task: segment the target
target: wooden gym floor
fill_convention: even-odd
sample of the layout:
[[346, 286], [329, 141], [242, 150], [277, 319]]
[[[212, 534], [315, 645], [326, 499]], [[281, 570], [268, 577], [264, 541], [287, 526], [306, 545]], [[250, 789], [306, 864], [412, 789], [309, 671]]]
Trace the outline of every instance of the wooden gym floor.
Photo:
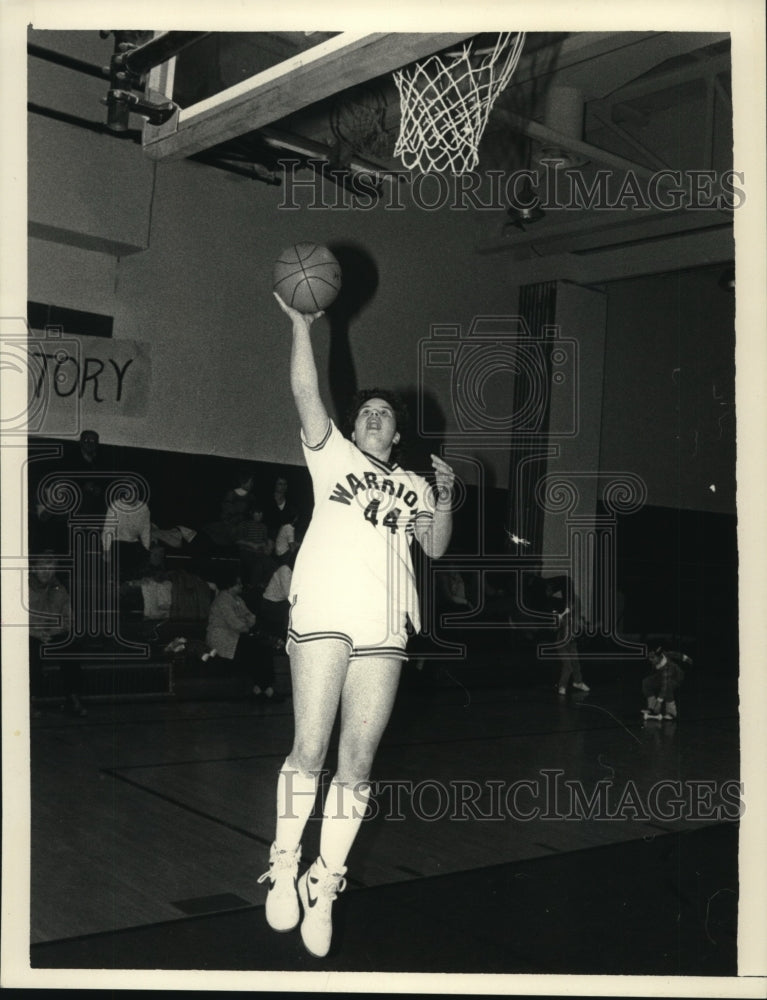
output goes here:
[[[641, 664], [583, 664], [591, 693], [558, 698], [549, 666], [493, 663], [404, 671], [398, 701], [376, 762], [378, 816], [364, 822], [349, 862], [348, 888], [338, 901], [333, 949], [324, 961], [306, 955], [297, 933], [276, 935], [265, 925], [259, 875], [265, 870], [274, 823], [274, 781], [292, 737], [291, 702], [266, 707], [236, 700], [93, 702], [83, 720], [50, 709], [31, 728], [32, 804], [31, 960], [32, 968], [295, 970], [672, 975], [736, 975], [738, 797], [726, 783], [738, 780], [739, 744], [736, 668], [729, 686], [701, 671], [685, 680], [678, 722], [642, 722]], [[602, 812], [574, 811], [574, 788], [587, 798], [602, 789], [607, 796]], [[311, 819], [304, 840], [305, 861], [316, 853], [320, 823]], [[698, 801], [696, 817], [674, 815], [673, 798]], [[409, 782], [395, 807], [394, 782]]]

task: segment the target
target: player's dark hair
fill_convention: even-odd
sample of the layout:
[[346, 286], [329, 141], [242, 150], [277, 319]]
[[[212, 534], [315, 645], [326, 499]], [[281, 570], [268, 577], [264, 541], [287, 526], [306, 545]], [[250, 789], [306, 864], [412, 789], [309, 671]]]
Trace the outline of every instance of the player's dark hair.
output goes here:
[[409, 423], [409, 413], [406, 405], [400, 396], [392, 390], [375, 387], [360, 390], [352, 397], [346, 415], [344, 423], [344, 432], [348, 437], [353, 430], [359, 411], [368, 400], [375, 398], [382, 399], [391, 406], [395, 419], [396, 429], [400, 436], [399, 442], [392, 446], [391, 459], [396, 458], [401, 450], [406, 436]]

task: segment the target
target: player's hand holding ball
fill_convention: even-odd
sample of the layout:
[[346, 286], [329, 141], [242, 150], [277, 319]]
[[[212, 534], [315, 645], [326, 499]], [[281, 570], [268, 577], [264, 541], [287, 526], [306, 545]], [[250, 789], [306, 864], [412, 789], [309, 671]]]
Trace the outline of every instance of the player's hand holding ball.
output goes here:
[[314, 321], [323, 315], [323, 311], [319, 311], [312, 313], [304, 313], [288, 305], [280, 296], [277, 292], [272, 292], [278, 304], [285, 314], [291, 319], [294, 329], [303, 327], [308, 331]]

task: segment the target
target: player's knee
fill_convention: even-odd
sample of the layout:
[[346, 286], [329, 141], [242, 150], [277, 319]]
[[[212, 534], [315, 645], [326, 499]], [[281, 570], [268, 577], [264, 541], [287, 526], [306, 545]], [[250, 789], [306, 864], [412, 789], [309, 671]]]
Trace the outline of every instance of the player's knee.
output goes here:
[[323, 767], [328, 748], [328, 742], [315, 739], [304, 739], [296, 742], [288, 757], [290, 764], [304, 774], [311, 774], [321, 771]]
[[374, 752], [367, 748], [357, 748], [343, 753], [339, 752], [339, 756], [336, 777], [337, 781], [353, 785], [368, 781], [372, 770]]
[[368, 784], [372, 767], [360, 765], [344, 768], [343, 771], [340, 767], [335, 776], [335, 782], [352, 787], [363, 786]]

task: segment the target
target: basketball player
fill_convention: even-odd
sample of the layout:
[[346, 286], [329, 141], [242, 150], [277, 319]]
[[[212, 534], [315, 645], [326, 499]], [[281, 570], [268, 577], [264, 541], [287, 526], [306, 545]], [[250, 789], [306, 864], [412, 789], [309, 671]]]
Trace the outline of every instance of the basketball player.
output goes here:
[[[311, 324], [321, 313], [306, 316], [275, 298], [292, 322], [291, 386], [300, 419], [302, 444], [313, 485], [315, 505], [312, 520], [299, 551], [291, 583], [291, 608], [287, 647], [290, 658], [294, 708], [294, 742], [278, 776], [276, 832], [268, 869], [259, 880], [270, 882], [266, 905], [266, 920], [276, 930], [289, 931], [300, 922], [299, 897], [305, 914], [300, 929], [305, 948], [316, 957], [326, 956], [332, 939], [331, 904], [345, 887], [346, 860], [364, 816], [370, 792], [369, 779], [372, 762], [392, 710], [406, 645], [408, 617], [416, 631], [420, 626], [410, 547], [414, 537], [430, 557], [441, 557], [448, 546], [452, 528], [451, 500], [454, 472], [442, 459], [433, 455], [437, 495], [423, 478], [406, 471], [390, 459], [402, 436], [398, 419], [405, 415], [389, 392], [377, 390], [362, 394], [354, 412], [350, 441], [333, 424], [321, 399], [310, 335]], [[328, 790], [321, 827], [319, 856], [299, 880], [302, 832], [314, 806], [321, 771], [339, 706], [341, 715], [337, 768]]]

